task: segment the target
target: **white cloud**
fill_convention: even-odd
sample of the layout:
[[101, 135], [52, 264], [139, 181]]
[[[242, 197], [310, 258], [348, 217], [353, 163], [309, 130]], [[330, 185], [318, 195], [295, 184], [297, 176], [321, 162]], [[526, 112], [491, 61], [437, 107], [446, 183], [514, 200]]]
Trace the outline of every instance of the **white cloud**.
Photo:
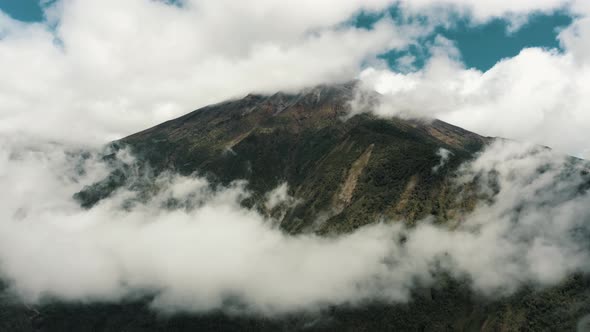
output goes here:
[[440, 157], [440, 159], [439, 164], [438, 164], [432, 168], [432, 172], [434, 173], [438, 172], [438, 170], [445, 166], [449, 159], [453, 154], [452, 152], [448, 150], [443, 148], [439, 148], [439, 149], [436, 154], [436, 155]]
[[419, 10], [430, 9], [434, 6], [443, 7], [446, 5], [453, 5], [466, 11], [470, 14], [477, 20], [485, 21], [492, 17], [498, 17], [514, 15], [527, 15], [533, 12], [549, 12], [564, 8], [569, 5], [572, 1], [556, 0], [518, 0], [520, 1], [504, 0], [484, 1], [478, 0], [403, 0], [401, 3], [403, 7], [411, 10]]
[[374, 112], [384, 116], [425, 117], [438, 118], [483, 135], [498, 136], [546, 145], [577, 156], [590, 157], [590, 149], [586, 137], [590, 129], [590, 117], [588, 112], [590, 84], [590, 53], [586, 51], [590, 38], [587, 19], [583, 18], [575, 21], [572, 26], [561, 32], [560, 36], [566, 52], [536, 48], [523, 49], [516, 57], [504, 59], [485, 72], [465, 68], [457, 58], [456, 51], [451, 47], [441, 48], [435, 45], [438, 51], [425, 67], [419, 71], [405, 74], [393, 72], [387, 69], [368, 68], [359, 76], [369, 87], [383, 94], [382, 103]]
[[[254, 91], [273, 91], [354, 78], [366, 62], [385, 49], [406, 46], [433, 26], [396, 26], [384, 20], [371, 31], [341, 26], [358, 9], [380, 10], [388, 1], [250, 1], [187, 1], [181, 8], [147, 0], [105, 1], [63, 0], [49, 10], [50, 24], [21, 24], [0, 13], [0, 188], [0, 268], [18, 293], [31, 302], [50, 296], [74, 300], [118, 299], [138, 290], [158, 293], [154, 305], [163, 310], [207, 310], [221, 307], [226, 296], [237, 296], [253, 309], [269, 313], [377, 298], [404, 302], [416, 279], [429, 283], [433, 266], [441, 264], [458, 276], [468, 276], [477, 290], [487, 294], [508, 294], [524, 283], [552, 285], [573, 271], [588, 271], [588, 250], [573, 235], [572, 229], [587, 230], [589, 196], [568, 197], [584, 180], [574, 176], [556, 184], [564, 169], [563, 157], [543, 150], [507, 144], [495, 145], [462, 171], [466, 182], [476, 178], [499, 182], [501, 190], [490, 204], [481, 204], [453, 232], [422, 221], [414, 230], [403, 229], [399, 224], [377, 224], [340, 238], [322, 238], [312, 235], [289, 237], [276, 230], [266, 218], [237, 204], [240, 196], [247, 195], [242, 184], [214, 192], [204, 180], [171, 176], [158, 179], [158, 185], [169, 186], [147, 204], [139, 204], [127, 211], [118, 207], [133, 194], [123, 190], [90, 210], [82, 210], [71, 198], [72, 193], [104, 176], [108, 169], [94, 158], [80, 159], [49, 140], [100, 144], [209, 103]], [[386, 103], [375, 111], [384, 115], [437, 116], [478, 132], [544, 143], [575, 154], [588, 155], [585, 137], [588, 130], [588, 22], [583, 17], [560, 35], [567, 53], [530, 48], [484, 73], [462, 67], [452, 43], [439, 37], [432, 46], [435, 56], [422, 71], [402, 74], [376, 67], [362, 72], [361, 78], [386, 95]], [[523, 15], [537, 10], [548, 11], [561, 6], [563, 1], [456, 1], [412, 1], [401, 4], [437, 17], [438, 5], [455, 4], [481, 21], [499, 15]], [[167, 210], [160, 207], [171, 197], [196, 203], [194, 209]], [[577, 13], [584, 13], [584, 2], [575, 2]], [[402, 245], [397, 240], [403, 232], [408, 240]], [[548, 266], [547, 255], [560, 263]], [[482, 194], [493, 191], [482, 182]], [[537, 174], [538, 166], [546, 167], [545, 173]]]
[[200, 106], [252, 92], [299, 88], [319, 83], [348, 80], [356, 75], [362, 63], [388, 48], [404, 46], [413, 35], [421, 33], [420, 27], [397, 27], [383, 19], [372, 31], [339, 25], [360, 8], [379, 9], [386, 5], [387, 1], [324, 2], [320, 4], [265, 1], [244, 2], [226, 1], [202, 1], [188, 2], [181, 7], [167, 5], [162, 2], [145, 0], [107, 1], [63, 0], [48, 10], [49, 24], [22, 24], [0, 13], [0, 70], [3, 74], [0, 84], [0, 129], [4, 134], [20, 131], [52, 139], [103, 143], [185, 113]]
[[581, 65], [590, 64], [590, 17], [585, 17], [574, 21], [572, 25], [562, 31], [559, 35], [559, 39], [564, 48], [567, 49], [577, 63]]
[[[0, 272], [11, 282], [12, 290], [31, 303], [50, 298], [78, 301], [116, 301], [139, 292], [155, 293], [154, 308], [166, 311], [206, 311], [214, 309], [239, 310], [226, 305], [228, 296], [240, 301], [248, 312], [272, 314], [296, 310], [313, 310], [324, 305], [361, 303], [365, 300], [407, 301], [416, 282], [431, 284], [433, 270], [439, 265], [458, 277], [467, 277], [476, 291], [490, 296], [509, 295], [525, 283], [542, 287], [556, 284], [570, 273], [588, 270], [589, 251], [584, 240], [575, 236], [588, 236], [589, 194], [574, 195], [584, 179], [579, 165], [568, 171], [565, 158], [550, 151], [513, 143], [497, 143], [460, 171], [458, 183], [476, 181], [480, 186], [480, 195], [489, 195], [496, 187], [499, 191], [492, 201], [482, 200], [476, 209], [451, 230], [422, 221], [414, 229], [405, 229], [402, 223], [376, 224], [337, 238], [326, 238], [313, 235], [288, 236], [274, 227], [272, 221], [254, 211], [241, 207], [239, 201], [248, 195], [242, 183], [214, 190], [202, 179], [166, 175], [155, 181], [162, 190], [147, 202], [123, 209], [121, 204], [135, 195], [123, 189], [90, 210], [81, 209], [71, 198], [72, 193], [104, 175], [107, 168], [94, 157], [84, 159], [62, 146], [2, 141], [0, 152], [0, 186], [5, 189], [0, 195]], [[187, 203], [174, 210], [162, 208], [171, 198]]]
[[[158, 293], [153, 305], [162, 310], [209, 310], [222, 307], [227, 296], [236, 296], [244, 300], [251, 310], [272, 313], [288, 310], [309, 309], [326, 301], [340, 303], [369, 296], [369, 289], [356, 288], [355, 283], [378, 271], [389, 245], [391, 231], [379, 225], [336, 239], [322, 238], [312, 235], [288, 236], [273, 227], [271, 223], [259, 214], [241, 207], [239, 202], [246, 194], [242, 182], [214, 192], [202, 178], [160, 177], [156, 182], [163, 190], [147, 204], [140, 204], [129, 210], [121, 209], [121, 203], [134, 195], [124, 190], [90, 210], [82, 210], [72, 199], [70, 194], [103, 174], [104, 166], [92, 158], [83, 161], [60, 146], [33, 145], [26, 147], [11, 142], [2, 147], [0, 183], [10, 189], [2, 193], [0, 227], [0, 272], [13, 283], [15, 291], [27, 301], [35, 302], [46, 297], [70, 300], [117, 300], [139, 290]], [[192, 209], [166, 210], [161, 206], [171, 198], [199, 203]], [[81, 174], [71, 167], [81, 163], [88, 172]]]
[[[567, 2], [555, 0], [537, 1], [506, 1], [430, 0], [401, 2], [405, 15], [426, 14], [431, 18], [428, 25], [411, 24], [398, 26], [384, 19], [372, 30], [355, 29], [343, 23], [361, 10], [379, 11], [396, 2], [388, 0], [312, 1], [272, 1], [268, 0], [234, 1], [183, 1], [181, 6], [170, 6], [161, 1], [136, 0], [116, 1], [61, 0], [45, 9], [49, 21], [39, 24], [18, 23], [0, 12], [0, 70], [3, 74], [0, 80], [0, 132], [7, 134], [28, 134], [60, 141], [100, 143], [132, 133], [207, 104], [253, 92], [271, 92], [351, 79], [357, 76], [365, 63], [374, 63], [376, 54], [392, 48], [402, 48], [431, 31], [435, 24], [448, 24], [449, 12], [466, 12], [479, 23], [497, 16], [509, 17], [539, 11], [547, 12], [565, 6]], [[564, 44], [579, 45], [574, 33], [563, 37]], [[582, 14], [586, 6], [580, 1], [571, 4], [572, 10]], [[581, 46], [576, 53], [585, 54]]]

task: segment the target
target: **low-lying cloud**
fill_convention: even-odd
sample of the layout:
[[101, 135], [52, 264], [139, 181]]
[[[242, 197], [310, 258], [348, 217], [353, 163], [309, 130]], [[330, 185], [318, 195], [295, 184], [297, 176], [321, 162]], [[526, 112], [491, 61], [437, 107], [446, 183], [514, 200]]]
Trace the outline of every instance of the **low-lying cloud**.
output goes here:
[[[434, 272], [442, 269], [461, 279], [466, 279], [477, 293], [489, 296], [509, 295], [525, 284], [541, 287], [557, 284], [573, 272], [588, 272], [590, 257], [588, 221], [590, 217], [587, 166], [543, 148], [507, 142], [496, 142], [472, 162], [462, 166], [457, 174], [456, 184], [477, 182], [480, 202], [472, 213], [445, 226], [437, 226], [424, 219], [411, 229], [394, 220], [375, 223], [350, 234], [328, 238], [307, 234], [292, 236], [284, 234], [271, 219], [239, 205], [248, 194], [243, 182], [215, 190], [205, 179], [162, 174], [155, 182], [160, 189], [145, 203], [125, 204], [137, 194], [123, 188], [88, 211], [80, 208], [71, 197], [74, 192], [104, 176], [109, 169], [93, 154], [80, 155], [76, 150], [57, 145], [6, 142], [2, 145], [0, 183], [4, 189], [0, 201], [0, 273], [8, 281], [12, 291], [31, 304], [50, 299], [73, 301], [116, 301], [139, 294], [155, 295], [152, 306], [158, 310], [200, 312], [216, 309], [272, 314], [319, 308], [325, 305], [358, 304], [373, 300], [397, 302], [409, 301], [412, 287], [435, 283]], [[268, 197], [273, 205], [292, 200], [284, 194], [285, 188], [280, 187]], [[170, 209], [170, 199], [181, 203]]]

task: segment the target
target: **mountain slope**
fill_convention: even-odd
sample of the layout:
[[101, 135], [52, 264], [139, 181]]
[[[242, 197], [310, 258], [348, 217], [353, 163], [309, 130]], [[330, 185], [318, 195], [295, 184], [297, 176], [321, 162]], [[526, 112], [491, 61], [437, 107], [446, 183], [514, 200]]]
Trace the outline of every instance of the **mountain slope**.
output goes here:
[[[127, 137], [115, 143], [116, 148], [128, 147], [157, 174], [165, 170], [173, 170], [182, 174], [197, 173], [207, 175], [216, 182], [226, 184], [237, 179], [245, 179], [254, 196], [243, 204], [264, 209], [262, 202], [265, 194], [285, 182], [289, 185], [289, 193], [300, 203], [295, 206], [282, 206], [264, 212], [274, 215], [280, 215], [282, 228], [293, 233], [305, 231], [328, 232], [349, 232], [382, 216], [412, 222], [432, 214], [440, 222], [469, 207], [470, 201], [456, 202], [448, 177], [455, 168], [481, 148], [489, 139], [437, 120], [432, 122], [398, 119], [381, 119], [366, 113], [350, 117], [350, 103], [355, 97], [355, 82], [341, 85], [316, 87], [297, 94], [278, 93], [271, 96], [251, 95], [244, 98], [205, 107], [181, 117]], [[119, 172], [102, 182], [79, 193], [76, 197], [86, 206], [90, 206], [127, 181], [125, 172]], [[440, 148], [448, 151], [449, 159], [441, 168]]]

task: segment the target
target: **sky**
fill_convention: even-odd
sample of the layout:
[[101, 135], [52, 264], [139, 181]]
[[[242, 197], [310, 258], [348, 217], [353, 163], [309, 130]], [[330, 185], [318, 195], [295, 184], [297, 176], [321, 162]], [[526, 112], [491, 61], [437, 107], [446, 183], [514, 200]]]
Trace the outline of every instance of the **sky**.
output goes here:
[[9, 0], [0, 0], [0, 6], [1, 10], [12, 17], [18, 20], [30, 22], [41, 21], [44, 19], [40, 1], [24, 0], [19, 1]]
[[[146, 0], [63, 0], [38, 2], [1, 0], [0, 5], [0, 191], [0, 274], [20, 298], [34, 304], [48, 298], [76, 301], [116, 301], [145, 291], [153, 296], [156, 310], [201, 312], [225, 307], [227, 298], [240, 297], [248, 310], [266, 315], [374, 299], [407, 302], [413, 286], [433, 283], [431, 270], [442, 267], [458, 278], [468, 277], [474, 290], [489, 297], [513, 294], [523, 283], [543, 287], [557, 284], [573, 272], [590, 272], [587, 236], [590, 196], [579, 191], [587, 182], [588, 164], [573, 164], [566, 154], [590, 158], [588, 135], [590, 129], [590, 3], [586, 0], [243, 0], [184, 0], [175, 2]], [[295, 92], [303, 88], [359, 79], [360, 92], [380, 92], [379, 102], [371, 108], [358, 108], [386, 118], [441, 119], [484, 135], [504, 137], [458, 169], [457, 185], [478, 181], [481, 196], [497, 191], [495, 199], [477, 205], [453, 231], [425, 220], [409, 230], [402, 223], [380, 222], [338, 238], [323, 238], [312, 234], [290, 237], [273, 227], [275, 221], [239, 204], [249, 193], [243, 181], [213, 190], [206, 179], [165, 174], [155, 180], [161, 190], [143, 204], [122, 208], [136, 193], [123, 188], [93, 208], [83, 210], [72, 198], [72, 194], [103, 178], [112, 170], [100, 153], [104, 144], [209, 104], [254, 93]], [[270, 206], [281, 200], [292, 203], [287, 182], [268, 194]], [[171, 210], [159, 208], [172, 198], [194, 208]], [[123, 163], [134, 159], [126, 150], [115, 156]], [[442, 168], [451, 156], [439, 151]]]
[[[568, 13], [557, 10], [552, 12], [531, 14], [527, 21], [515, 31], [511, 31], [511, 21], [501, 18], [495, 18], [484, 24], [474, 26], [464, 19], [458, 20], [450, 27], [438, 27], [436, 32], [456, 42], [464, 63], [468, 67], [473, 67], [483, 71], [490, 69], [495, 63], [503, 58], [515, 56], [525, 47], [533, 47], [560, 48], [557, 38], [558, 31], [572, 23], [572, 18]], [[41, 22], [45, 20], [42, 7], [47, 6], [47, 0], [42, 6], [40, 0], [0, 0], [0, 10], [17, 20], [28, 22]], [[378, 13], [366, 13], [362, 11], [353, 15], [350, 22], [356, 26], [370, 28], [377, 20], [389, 15], [394, 19], [400, 19], [400, 10], [399, 6], [394, 5], [389, 8]], [[396, 69], [395, 61], [405, 55], [412, 55], [417, 57], [416, 67], [421, 68], [428, 57], [425, 53], [409, 50], [399, 52], [392, 50], [381, 55], [393, 69]]]
[[[437, 27], [434, 32], [421, 41], [423, 43], [432, 42], [435, 35], [439, 34], [450, 40], [454, 41], [465, 66], [483, 71], [487, 71], [497, 62], [504, 58], [516, 56], [525, 47], [537, 47], [561, 49], [557, 36], [559, 31], [571, 23], [573, 18], [567, 13], [558, 10], [553, 12], [531, 14], [523, 24], [513, 31], [510, 20], [502, 18], [494, 18], [480, 25], [472, 25], [467, 18], [459, 18], [449, 26]], [[396, 67], [396, 62], [401, 57], [410, 55], [416, 57], [415, 68], [422, 68], [430, 55], [426, 52], [422, 52], [415, 47], [408, 50], [393, 50], [379, 56], [387, 61], [388, 65], [394, 70], [404, 69]], [[355, 26], [368, 28], [379, 19], [389, 16], [400, 21], [400, 9], [396, 5], [385, 11], [377, 14], [360, 13], [353, 18]]]
[[[590, 128], [586, 108], [588, 57], [588, 2], [581, 0], [508, 1], [434, 0], [360, 0], [310, 2], [251, 0], [237, 5], [233, 2], [200, 0], [164, 1], [132, 0], [124, 2], [109, 0], [97, 4], [87, 0], [19, 1], [1, 0], [0, 5], [0, 69], [3, 74], [0, 87], [0, 133], [34, 136], [43, 140], [100, 145], [181, 115], [205, 105], [253, 93], [273, 93], [279, 90], [292, 91], [324, 83], [333, 83], [361, 79], [395, 102], [375, 113], [385, 116], [399, 115], [438, 118], [483, 135], [505, 137], [548, 146], [579, 157], [590, 155], [584, 136]], [[420, 98], [425, 92], [436, 95], [438, 99]]]

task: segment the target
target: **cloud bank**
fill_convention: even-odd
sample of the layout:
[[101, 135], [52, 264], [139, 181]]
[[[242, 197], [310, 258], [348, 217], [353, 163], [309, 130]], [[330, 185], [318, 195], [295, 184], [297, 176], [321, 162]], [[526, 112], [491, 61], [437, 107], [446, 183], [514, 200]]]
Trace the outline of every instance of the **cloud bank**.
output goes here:
[[[326, 305], [359, 304], [373, 300], [408, 302], [413, 287], [435, 283], [434, 272], [443, 270], [460, 279], [466, 279], [476, 292], [485, 296], [509, 295], [525, 284], [541, 287], [557, 284], [573, 272], [588, 272], [590, 255], [588, 222], [590, 198], [587, 164], [573, 161], [546, 149], [519, 144], [498, 142], [457, 172], [457, 184], [477, 182], [481, 204], [462, 220], [451, 221], [452, 227], [434, 225], [425, 220], [412, 229], [404, 228], [400, 222], [385, 221], [336, 238], [328, 238], [311, 235], [288, 236], [277, 229], [271, 219], [241, 206], [239, 202], [248, 195], [243, 183], [238, 182], [229, 187], [213, 189], [204, 179], [165, 175], [154, 181], [159, 189], [147, 202], [128, 204], [135, 194], [124, 189], [89, 210], [81, 209], [71, 197], [73, 192], [103, 176], [108, 169], [98, 158], [56, 145], [21, 145], [11, 142], [2, 146], [0, 184], [5, 189], [0, 200], [0, 271], [14, 292], [30, 304], [51, 299], [71, 301], [116, 301], [140, 294], [154, 295], [152, 305], [156, 310], [202, 312], [215, 309], [271, 315], [302, 310], [314, 310]], [[271, 204], [289, 200], [280, 187], [268, 196]], [[178, 202], [170, 209], [170, 200]]]

